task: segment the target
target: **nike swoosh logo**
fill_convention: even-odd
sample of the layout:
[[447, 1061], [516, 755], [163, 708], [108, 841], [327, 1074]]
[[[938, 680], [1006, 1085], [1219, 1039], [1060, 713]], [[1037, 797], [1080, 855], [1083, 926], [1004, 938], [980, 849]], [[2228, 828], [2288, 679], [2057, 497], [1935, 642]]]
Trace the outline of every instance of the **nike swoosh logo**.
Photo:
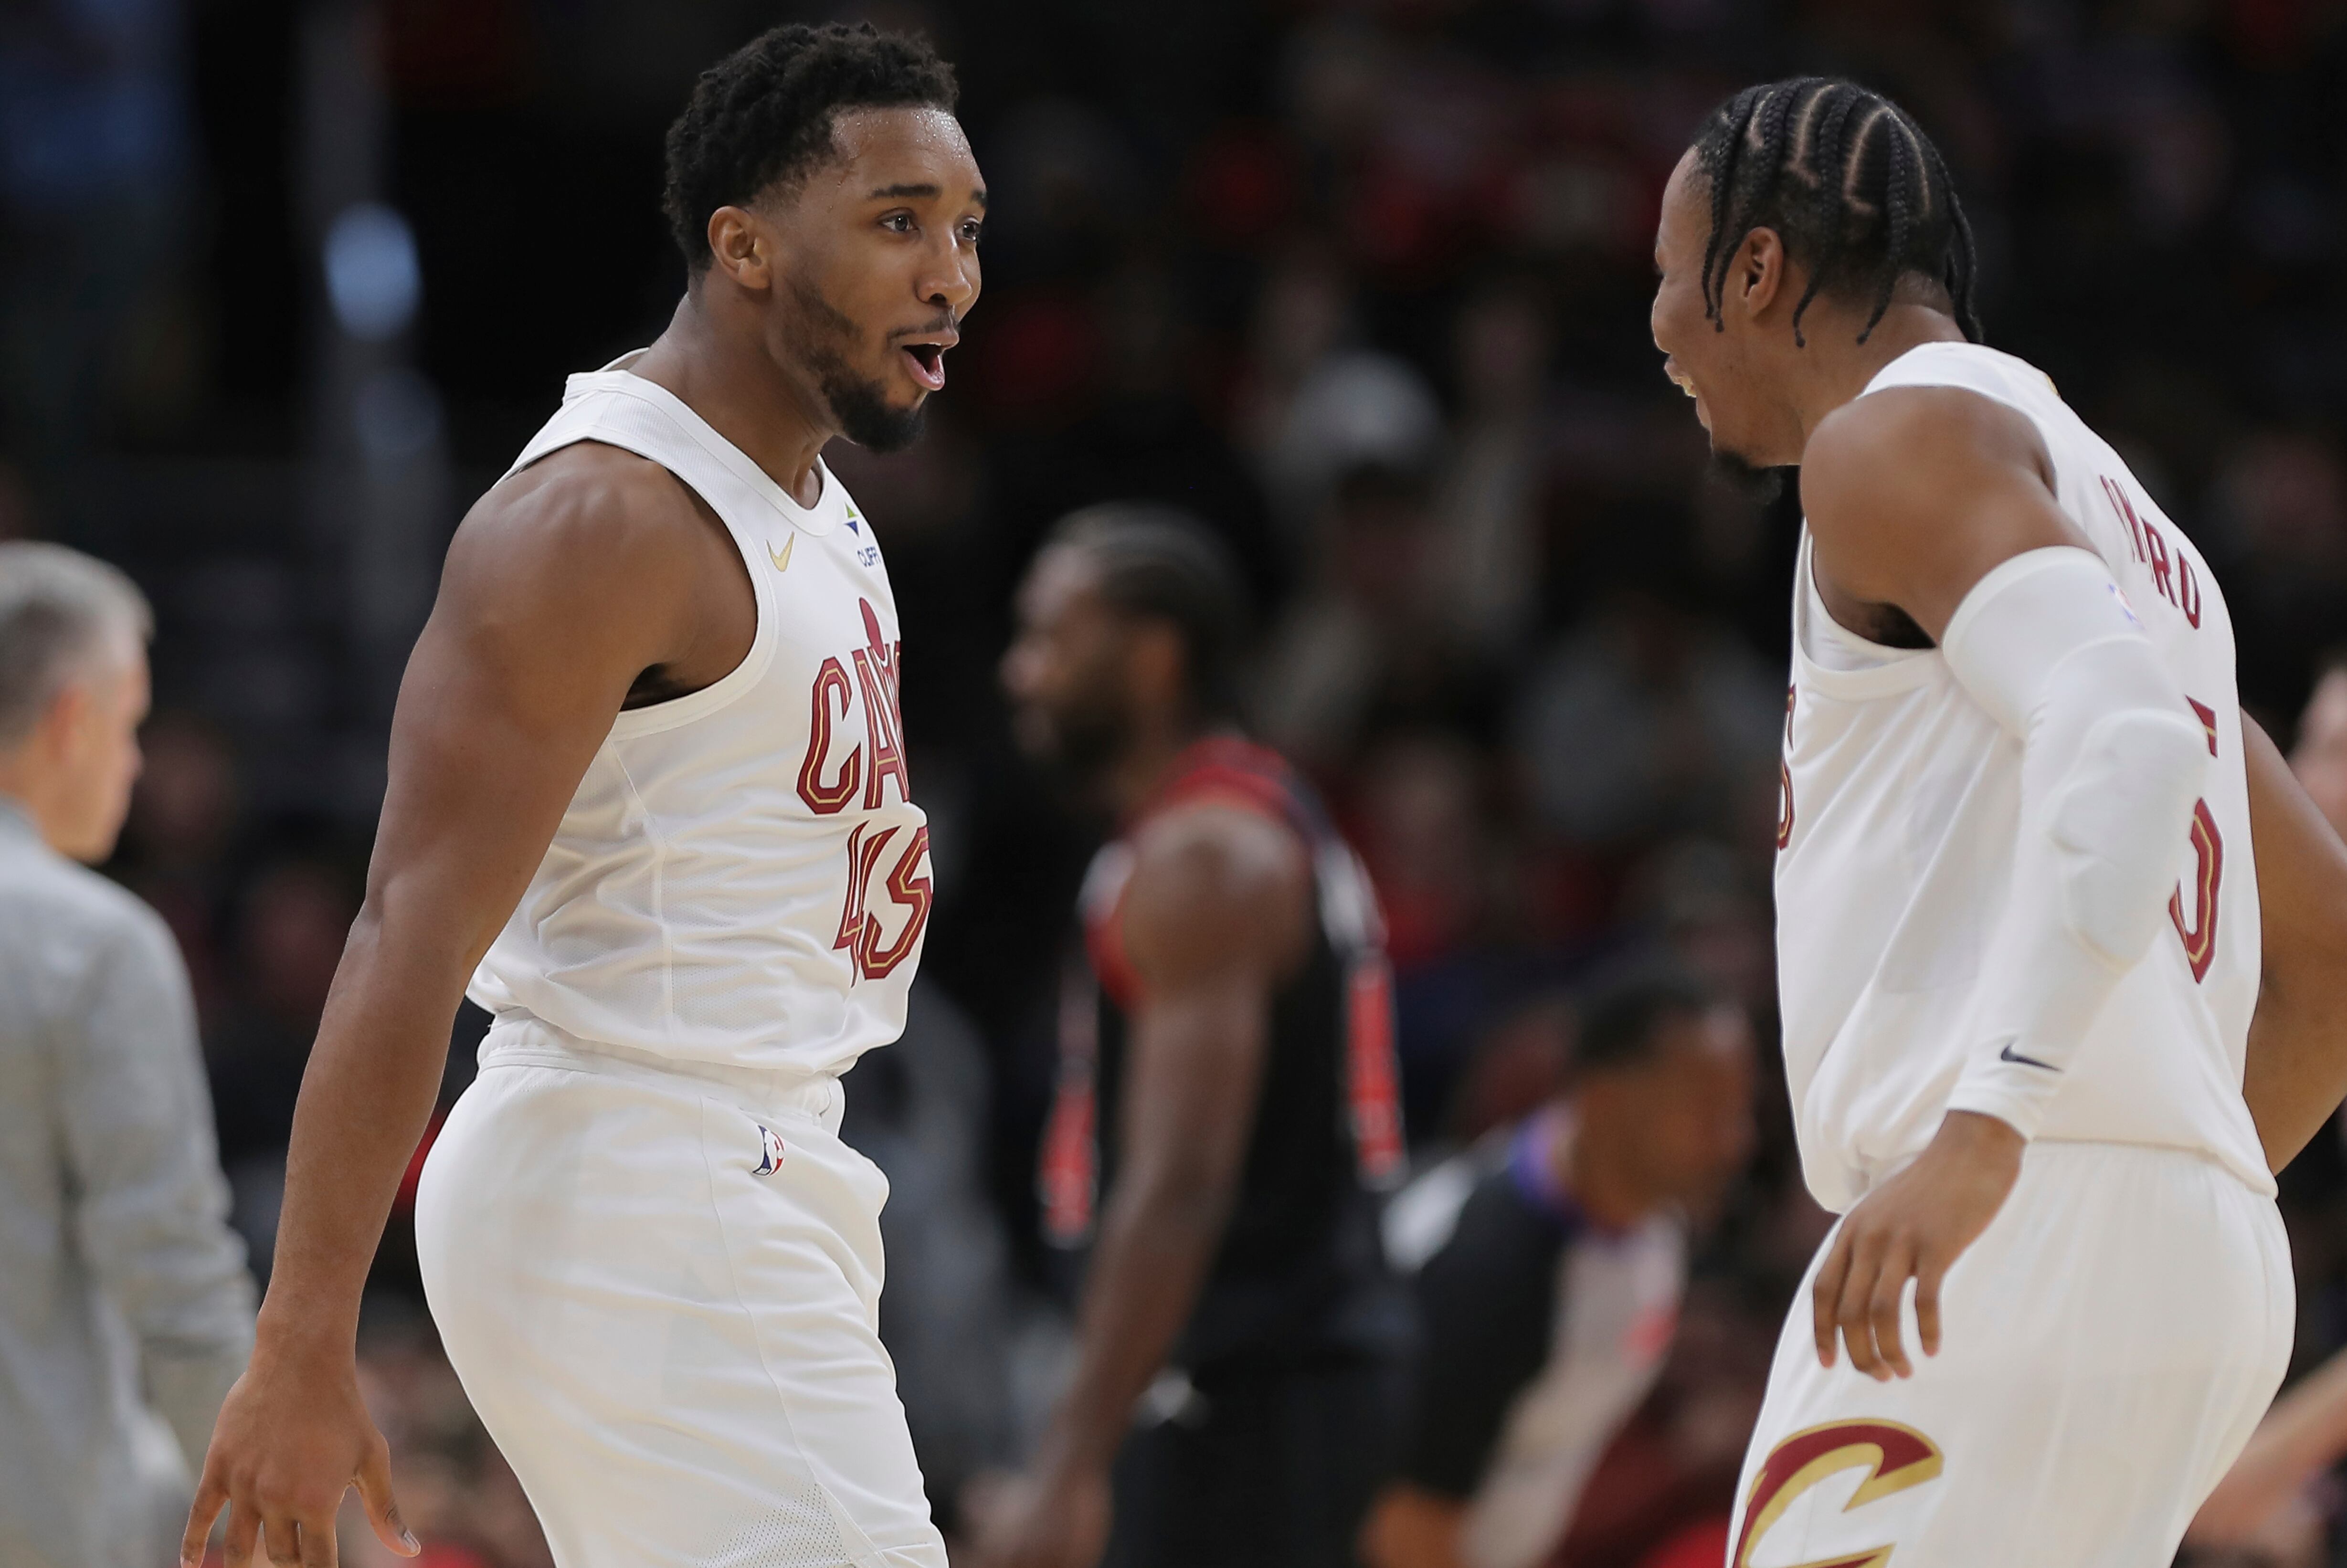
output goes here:
[[778, 570], [786, 570], [789, 566], [795, 542], [795, 534], [787, 538], [782, 549], [777, 553], [770, 544], [767, 548], [771, 561]]
[[2028, 1066], [2049, 1071], [2057, 1072], [2063, 1071], [2052, 1064], [2015, 1052], [2011, 1043], [2007, 1043], [2000, 1051], [2000, 1061]]

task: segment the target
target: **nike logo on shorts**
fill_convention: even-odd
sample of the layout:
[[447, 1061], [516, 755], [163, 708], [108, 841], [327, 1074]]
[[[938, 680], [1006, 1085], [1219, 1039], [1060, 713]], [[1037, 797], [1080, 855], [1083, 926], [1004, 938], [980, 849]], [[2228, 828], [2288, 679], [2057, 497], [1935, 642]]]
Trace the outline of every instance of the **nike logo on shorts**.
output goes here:
[[2048, 1071], [2058, 1072], [2062, 1070], [2049, 1063], [2016, 1052], [2009, 1041], [1999, 1052], [2000, 1061], [2033, 1067]]

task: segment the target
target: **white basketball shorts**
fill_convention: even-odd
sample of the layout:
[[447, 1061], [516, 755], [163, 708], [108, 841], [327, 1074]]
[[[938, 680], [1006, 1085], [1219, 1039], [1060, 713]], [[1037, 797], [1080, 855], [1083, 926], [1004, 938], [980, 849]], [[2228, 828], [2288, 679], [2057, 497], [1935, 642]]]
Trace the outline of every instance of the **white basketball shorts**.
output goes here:
[[415, 1219], [423, 1282], [447, 1354], [478, 1414], [524, 1486], [562, 1568], [947, 1568], [877, 1327], [885, 1176], [835, 1136], [845, 1097], [836, 1078], [793, 1079], [589, 1048], [527, 1016], [500, 1021], [483, 1044], [480, 1074], [449, 1115], [422, 1173]]
[[1728, 1568], [2167, 1568], [2198, 1506], [2240, 1451], [2278, 1388], [2291, 1352], [2295, 1305], [2286, 1236], [2274, 1205], [2209, 1159], [2180, 1151], [2095, 1143], [2037, 1143], [2027, 1150], [2017, 1184], [1995, 1220], [1950, 1272], [1942, 1290], [1942, 1348], [1934, 1358], [1916, 1355], [1911, 1289], [1903, 1331], [1915, 1375], [1884, 1384], [1851, 1369], [1839, 1347], [1833, 1368], [1819, 1365], [1807, 1279], [1786, 1322], [1743, 1477]]

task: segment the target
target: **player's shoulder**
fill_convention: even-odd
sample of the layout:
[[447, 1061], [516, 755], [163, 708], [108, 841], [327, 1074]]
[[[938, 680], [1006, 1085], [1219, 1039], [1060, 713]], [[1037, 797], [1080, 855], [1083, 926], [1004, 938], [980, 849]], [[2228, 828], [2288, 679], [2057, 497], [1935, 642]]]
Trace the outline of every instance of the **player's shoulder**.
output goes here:
[[1124, 904], [1128, 944], [1148, 942], [1153, 932], [1202, 958], [1219, 951], [1283, 954], [1293, 950], [1302, 937], [1309, 909], [1313, 870], [1308, 848], [1292, 825], [1246, 802], [1209, 795], [1174, 804], [1152, 815], [1130, 835], [1133, 859]]
[[1801, 480], [1804, 505], [1830, 511], [1837, 501], [1885, 491], [1924, 498], [1945, 493], [1945, 485], [1984, 471], [2020, 467], [2050, 477], [2052, 462], [2035, 422], [2022, 410], [1973, 386], [1934, 383], [1893, 384], [1853, 399], [1819, 420], [1803, 452]]
[[604, 586], [636, 597], [690, 583], [692, 551], [679, 548], [707, 538], [706, 507], [678, 477], [654, 460], [600, 442], [580, 440], [548, 454], [497, 484], [468, 512], [451, 544], [447, 571], [456, 581], [477, 576], [511, 586], [544, 582], [579, 588]]

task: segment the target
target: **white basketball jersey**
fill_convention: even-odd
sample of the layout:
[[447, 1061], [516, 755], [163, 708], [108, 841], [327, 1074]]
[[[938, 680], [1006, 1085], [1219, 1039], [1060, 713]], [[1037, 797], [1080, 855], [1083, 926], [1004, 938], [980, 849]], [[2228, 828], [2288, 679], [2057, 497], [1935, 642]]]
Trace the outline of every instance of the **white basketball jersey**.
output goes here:
[[[1806, 1179], [1820, 1204], [1840, 1212], [1931, 1141], [1976, 1031], [1969, 1024], [1991, 931], [2005, 902], [2019, 825], [2022, 748], [1962, 690], [1938, 650], [1900, 651], [1868, 642], [1833, 624], [1818, 593], [1806, 532], [1799, 550], [1776, 877], [1784, 1050]], [[2274, 1188], [2240, 1091], [2248, 1030], [2260, 981], [2260, 939], [2231, 629], [2223, 597], [2199, 552], [2152, 502], [2115, 452], [2065, 405], [2045, 375], [2016, 358], [1973, 344], [1933, 343], [1888, 364], [1867, 387], [1961, 386], [2016, 410], [2034, 424], [2054, 465], [2058, 504], [2101, 556], [2204, 728], [2215, 760], [2191, 829], [2196, 856], [2170, 904], [2171, 922], [2098, 1015], [2042, 1126], [2041, 1139], [2169, 1146], [2205, 1153], [2263, 1194]]]
[[628, 372], [633, 354], [598, 373], [570, 376], [561, 409], [524, 449], [512, 472], [576, 441], [595, 440], [660, 462], [708, 503], [738, 547], [754, 589], [757, 628], [748, 656], [726, 677], [691, 695], [620, 713], [587, 770], [535, 876], [473, 978], [468, 995], [494, 1013], [525, 1012], [582, 1039], [693, 1061], [813, 1073], [839, 1071], [900, 1032], [932, 898], [926, 817], [911, 802], [897, 702], [898, 620], [872, 528], [825, 466], [818, 503], [807, 509], [667, 390]]

